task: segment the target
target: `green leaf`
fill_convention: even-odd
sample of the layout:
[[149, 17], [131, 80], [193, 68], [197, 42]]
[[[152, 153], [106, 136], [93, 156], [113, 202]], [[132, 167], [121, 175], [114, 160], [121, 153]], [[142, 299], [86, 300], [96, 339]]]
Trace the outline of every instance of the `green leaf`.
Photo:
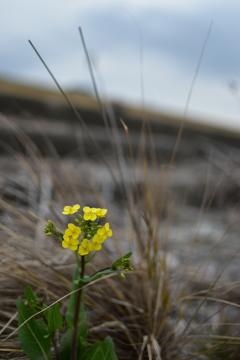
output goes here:
[[39, 301], [38, 297], [36, 296], [31, 287], [32, 286], [26, 286], [25, 289], [25, 295], [29, 305], [32, 303], [30, 302], [34, 302]]
[[82, 340], [83, 342], [87, 337], [89, 329], [87, 321], [87, 316], [84, 301], [84, 294], [82, 291], [82, 296], [81, 300], [79, 317], [78, 322], [78, 335]]
[[[19, 328], [18, 333], [21, 346], [23, 350], [28, 356], [32, 360], [48, 360], [52, 359], [50, 351], [50, 339], [48, 331], [43, 327], [39, 321], [33, 318], [26, 322], [23, 326]], [[18, 324], [19, 326], [24, 323], [24, 321], [28, 319], [32, 316], [32, 312], [27, 308], [19, 296], [17, 300], [18, 320]]]
[[60, 305], [61, 304], [57, 303], [55, 304], [49, 308], [44, 312], [47, 320], [48, 326], [49, 331], [53, 333], [58, 329], [62, 328], [63, 326], [63, 319], [60, 310]]
[[112, 338], [108, 337], [102, 342], [98, 342], [93, 345], [87, 353], [87, 354], [84, 359], [85, 360], [117, 360], [117, 356], [115, 352], [114, 345]]
[[62, 336], [60, 340], [60, 359], [63, 360], [69, 360], [71, 352], [71, 347], [73, 332], [74, 331], [68, 328], [67, 330]]
[[29, 307], [35, 312], [41, 311], [42, 307], [40, 307], [40, 300], [35, 294], [30, 286], [26, 286], [25, 289], [25, 294]]

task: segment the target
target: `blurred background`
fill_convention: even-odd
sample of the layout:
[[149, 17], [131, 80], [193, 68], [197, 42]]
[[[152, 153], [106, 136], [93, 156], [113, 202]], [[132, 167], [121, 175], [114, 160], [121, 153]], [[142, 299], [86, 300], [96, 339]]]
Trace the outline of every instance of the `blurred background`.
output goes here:
[[[216, 234], [219, 228], [222, 233], [234, 214], [239, 214], [240, 188], [239, 176], [240, 126], [239, 116], [240, 104], [240, 20], [240, 5], [238, 0], [187, 1], [127, 0], [50, 1], [10, 0], [1, 4], [0, 41], [0, 110], [3, 115], [0, 124], [1, 153], [9, 155], [15, 150], [15, 157], [22, 153], [32, 156], [33, 149], [51, 157], [56, 150], [66, 164], [79, 174], [83, 182], [80, 192], [87, 194], [83, 173], [88, 171], [86, 178], [96, 178], [92, 175], [98, 170], [97, 187], [108, 205], [112, 207], [118, 224], [121, 192], [113, 176], [129, 189], [133, 186], [134, 177], [140, 187], [144, 184], [143, 158], [141, 136], [142, 121], [147, 119], [151, 126], [150, 137], [145, 133], [145, 150], [151, 162], [155, 155], [159, 166], [155, 174], [154, 165], [151, 169], [150, 181], [155, 184], [156, 190], [153, 197], [157, 199], [163, 188], [161, 168], [170, 164], [172, 177], [168, 184], [170, 201], [174, 201], [182, 217], [177, 230], [181, 243], [191, 236], [190, 225], [194, 230], [196, 217], [193, 208], [198, 213], [204, 201], [206, 218], [201, 231]], [[3, 195], [21, 203], [23, 195], [16, 194], [20, 181], [27, 194], [31, 187], [26, 182], [29, 177], [28, 171], [15, 163], [11, 163], [8, 157], [1, 157], [2, 164], [1, 185]], [[86, 57], [78, 29], [81, 25], [101, 98], [112, 103], [103, 102], [106, 112], [105, 117], [96, 100]], [[76, 118], [28, 41], [32, 42], [79, 112], [81, 118]], [[180, 143], [178, 136], [192, 82], [195, 81]], [[127, 126], [138, 172], [136, 176], [130, 159], [129, 142], [125, 132]], [[238, 226], [234, 231], [232, 248], [238, 244]], [[46, 163], [42, 171], [51, 177]], [[92, 196], [92, 185], [88, 184], [90, 197]], [[52, 179], [49, 194], [54, 187]], [[74, 181], [80, 186], [78, 176]], [[63, 201], [59, 198], [57, 207]], [[114, 131], [117, 123], [118, 132]]]
[[[232, 287], [232, 283], [239, 284], [240, 176], [240, 0], [123, 0], [51, 1], [9, 0], [1, 2], [0, 43], [0, 222], [1, 239], [0, 263], [4, 264], [0, 279], [2, 286], [2, 304], [10, 304], [0, 322], [4, 327], [10, 316], [15, 313], [15, 301], [8, 301], [19, 295], [28, 276], [17, 274], [23, 263], [32, 270], [33, 258], [37, 279], [44, 263], [43, 284], [50, 279], [46, 272], [52, 267], [72, 264], [71, 256], [47, 239], [43, 231], [47, 219], [56, 220], [63, 227], [65, 220], [58, 218], [63, 206], [76, 204], [108, 208], [114, 241], [108, 241], [106, 257], [134, 250], [134, 262], [145, 269], [147, 248], [152, 243], [153, 264], [156, 271], [156, 283], [169, 284], [159, 276], [158, 267], [166, 263], [170, 270], [165, 272], [168, 278], [174, 271], [176, 281], [184, 290], [191, 284], [191, 292], [229, 283], [229, 291], [223, 291], [222, 299], [239, 304], [239, 289]], [[196, 317], [191, 328], [187, 319], [183, 333], [190, 334], [201, 318], [213, 321], [215, 328], [208, 331], [215, 335], [216, 323], [234, 324], [240, 316], [233, 307], [224, 308], [225, 315], [207, 304], [197, 312], [187, 305], [186, 319]], [[98, 105], [78, 27], [82, 29], [102, 102]], [[28, 41], [32, 42], [75, 107], [74, 113]], [[160, 298], [144, 284], [154, 284], [150, 278], [146, 281], [141, 279], [136, 285], [143, 284], [142, 290], [127, 292], [137, 296], [145, 291], [147, 305]], [[144, 340], [146, 320], [142, 318], [144, 326], [137, 324], [133, 329], [143, 329]], [[172, 343], [172, 324], [166, 338]], [[230, 329], [229, 334], [239, 337], [239, 331]], [[149, 310], [150, 318], [157, 312], [154, 306]], [[182, 311], [179, 311], [179, 323], [182, 328]], [[163, 260], [155, 262], [155, 252]], [[142, 338], [134, 341], [141, 347]], [[175, 307], [171, 307], [170, 313], [176, 314]], [[16, 272], [12, 266], [13, 258], [16, 264]], [[7, 352], [12, 344], [5, 343]], [[235, 359], [239, 359], [239, 347]]]
[[81, 25], [93, 66], [99, 90], [106, 98], [142, 107], [143, 101], [148, 108], [182, 116], [190, 88], [208, 30], [212, 26], [191, 99], [188, 115], [192, 120], [225, 128], [240, 132], [239, 112], [240, 108], [240, 95], [239, 91], [240, 79], [240, 5], [238, 0], [200, 0], [186, 1], [170, 0], [166, 1], [154, 0], [119, 0], [51, 1], [10, 0], [1, 3], [0, 42], [1, 55], [0, 60], [0, 78], [27, 84], [54, 88], [53, 82], [28, 43], [30, 39], [65, 90], [80, 90], [91, 94], [93, 89], [78, 30]]

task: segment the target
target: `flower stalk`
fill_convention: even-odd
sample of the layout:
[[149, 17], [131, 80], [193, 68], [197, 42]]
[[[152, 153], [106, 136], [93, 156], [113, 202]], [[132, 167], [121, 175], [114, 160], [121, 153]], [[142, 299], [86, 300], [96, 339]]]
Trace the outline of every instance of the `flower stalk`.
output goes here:
[[[82, 286], [80, 281], [76, 297], [75, 309], [74, 318], [74, 327], [72, 340], [71, 351], [71, 360], [76, 360], [77, 346], [78, 330], [79, 312], [80, 314], [81, 299], [83, 295]], [[80, 279], [84, 279], [85, 267], [85, 256], [81, 256], [80, 278]]]

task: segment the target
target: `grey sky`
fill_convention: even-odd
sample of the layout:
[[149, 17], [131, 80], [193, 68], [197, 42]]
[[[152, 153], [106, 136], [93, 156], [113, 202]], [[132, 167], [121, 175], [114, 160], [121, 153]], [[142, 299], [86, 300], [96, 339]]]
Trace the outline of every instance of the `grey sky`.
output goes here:
[[[203, 117], [213, 122], [240, 130], [240, 94], [237, 87], [240, 83], [240, 0], [194, 0], [190, 1], [166, 0], [134, 0], [130, 1], [106, 0], [101, 1], [93, 0], [84, 1], [71, 0], [67, 2], [63, 0], [52, 1], [9, 0], [1, 3], [0, 42], [1, 53], [0, 60], [0, 76], [10, 76], [14, 79], [53, 86], [52, 81], [26, 40], [31, 39], [64, 88], [75, 87], [92, 88], [78, 32], [78, 26], [82, 27], [89, 52], [94, 65], [99, 87], [108, 97], [136, 104], [141, 103], [141, 75], [144, 80], [144, 91], [146, 104], [160, 110], [172, 111], [182, 115], [191, 83], [205, 37], [212, 20], [213, 26], [192, 97], [189, 110], [189, 116]], [[236, 91], [231, 92], [228, 83], [235, 81]], [[143, 45], [143, 57], [140, 56], [140, 41]]]

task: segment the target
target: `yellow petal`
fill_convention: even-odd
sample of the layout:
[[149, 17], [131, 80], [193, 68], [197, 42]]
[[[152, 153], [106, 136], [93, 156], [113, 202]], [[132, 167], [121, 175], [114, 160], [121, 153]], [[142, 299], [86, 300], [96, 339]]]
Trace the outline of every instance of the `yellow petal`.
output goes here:
[[74, 231], [76, 227], [74, 224], [70, 223], [69, 222], [68, 227], [71, 231]]
[[72, 207], [74, 211], [75, 212], [76, 212], [80, 209], [80, 205], [78, 204], [74, 204], [76, 205], [72, 205], [74, 206]]
[[90, 219], [90, 213], [85, 213], [83, 217], [84, 217], [84, 221], [85, 219], [86, 221]]
[[69, 212], [71, 207], [70, 206], [66, 206], [63, 208], [63, 212], [61, 213], [65, 214], [69, 214]]
[[112, 236], [112, 230], [110, 228], [107, 232], [107, 236], [110, 237]]
[[87, 250], [81, 245], [79, 248], [78, 253], [83, 256], [88, 254], [90, 252]]
[[105, 230], [104, 227], [102, 227], [97, 230], [97, 234], [100, 235], [100, 236], [105, 234]]
[[62, 238], [66, 241], [64, 242], [69, 242], [70, 240], [68, 235], [66, 234], [62, 236], [64, 237]]
[[76, 245], [71, 244], [70, 246], [69, 244], [69, 248], [74, 251], [76, 250], [78, 246]]
[[65, 230], [65, 235], [70, 236], [72, 236], [72, 230], [68, 228], [68, 229]]
[[93, 214], [90, 215], [90, 218], [93, 222], [97, 217], [97, 215], [93, 213]]
[[79, 244], [79, 240], [77, 239], [71, 239], [71, 242], [69, 242], [73, 245], [78, 245]]
[[100, 250], [102, 248], [101, 244], [95, 243], [93, 243], [93, 250]]

